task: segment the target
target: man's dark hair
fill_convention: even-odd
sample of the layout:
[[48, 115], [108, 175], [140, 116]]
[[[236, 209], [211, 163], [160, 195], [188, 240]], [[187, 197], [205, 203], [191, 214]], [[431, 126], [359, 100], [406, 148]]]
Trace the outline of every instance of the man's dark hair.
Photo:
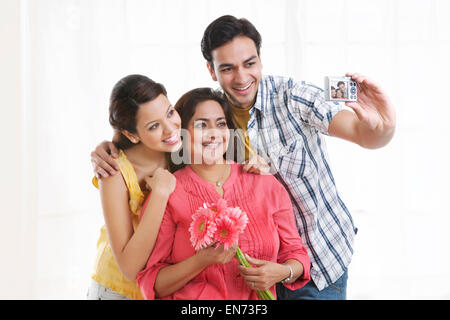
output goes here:
[[244, 18], [238, 19], [236, 17], [229, 15], [225, 15], [218, 18], [211, 23], [205, 30], [201, 43], [202, 54], [211, 66], [213, 65], [212, 60], [211, 52], [215, 49], [229, 42], [238, 36], [244, 36], [248, 37], [254, 41], [258, 56], [260, 53], [260, 49], [262, 40], [260, 35], [254, 25]]

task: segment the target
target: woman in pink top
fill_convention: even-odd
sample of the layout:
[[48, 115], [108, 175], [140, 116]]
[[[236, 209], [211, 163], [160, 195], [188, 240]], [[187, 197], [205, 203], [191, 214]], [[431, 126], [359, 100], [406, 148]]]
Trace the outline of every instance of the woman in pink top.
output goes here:
[[[145, 299], [181, 299], [185, 300], [198, 299], [258, 299], [256, 291], [269, 289], [276, 297], [275, 284], [282, 281], [286, 287], [292, 290], [300, 288], [309, 281], [310, 260], [299, 236], [295, 223], [290, 199], [285, 189], [272, 175], [258, 175], [245, 172], [239, 164], [223, 159], [230, 140], [229, 129], [232, 125], [229, 106], [223, 95], [208, 88], [200, 88], [191, 91], [182, 96], [175, 106], [182, 120], [182, 128], [186, 129], [188, 134], [184, 141], [184, 150], [192, 161], [184, 168], [175, 172], [176, 187], [169, 199], [155, 246], [145, 269], [138, 274], [137, 282]], [[227, 201], [229, 206], [239, 207], [246, 212], [249, 220], [247, 227], [239, 238], [239, 246], [254, 268], [241, 267], [234, 258], [236, 247], [225, 250], [223, 246], [217, 248], [209, 247], [196, 252], [191, 244], [189, 229], [192, 219], [192, 214], [204, 203], [215, 203], [221, 197]], [[145, 212], [145, 203], [141, 212]]]

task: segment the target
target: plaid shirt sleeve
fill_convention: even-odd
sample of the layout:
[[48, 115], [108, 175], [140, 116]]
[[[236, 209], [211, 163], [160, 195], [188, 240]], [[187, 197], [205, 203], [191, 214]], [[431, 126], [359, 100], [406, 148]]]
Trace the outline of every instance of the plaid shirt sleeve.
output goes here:
[[325, 100], [324, 90], [311, 84], [306, 84], [303, 82], [299, 82], [294, 84], [290, 92], [291, 106], [294, 112], [300, 114], [300, 119], [313, 127], [321, 133], [329, 136], [328, 129], [331, 119], [339, 112], [345, 108], [337, 103]]
[[329, 135], [328, 129], [331, 119], [345, 107], [325, 100], [324, 92], [321, 88], [285, 77], [267, 75], [262, 78], [255, 103], [250, 113], [248, 128], [251, 145], [262, 146], [268, 156], [277, 169], [276, 176], [289, 194], [293, 207], [297, 228], [307, 249], [311, 262], [310, 276], [320, 291], [334, 282], [344, 273], [352, 258], [354, 237], [357, 231], [350, 213], [340, 196], [330, 167], [325, 141], [320, 134]]

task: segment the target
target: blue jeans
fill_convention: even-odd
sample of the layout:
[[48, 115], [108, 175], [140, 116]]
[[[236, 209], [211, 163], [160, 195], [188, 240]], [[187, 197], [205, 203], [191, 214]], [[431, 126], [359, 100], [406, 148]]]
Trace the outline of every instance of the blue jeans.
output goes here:
[[342, 276], [332, 284], [320, 291], [318, 289], [312, 280], [308, 282], [305, 286], [297, 290], [292, 291], [288, 289], [282, 284], [278, 283], [276, 287], [277, 299], [282, 300], [346, 300], [346, 293], [348, 274], [347, 269]]

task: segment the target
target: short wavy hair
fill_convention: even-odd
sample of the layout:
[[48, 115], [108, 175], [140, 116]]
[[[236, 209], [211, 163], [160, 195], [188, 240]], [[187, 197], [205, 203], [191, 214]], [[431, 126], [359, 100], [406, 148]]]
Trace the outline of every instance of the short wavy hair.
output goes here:
[[244, 36], [248, 37], [254, 41], [258, 56], [260, 51], [262, 40], [261, 36], [253, 24], [244, 18], [238, 19], [236, 17], [229, 15], [225, 15], [218, 18], [208, 25], [203, 35], [201, 42], [201, 50], [204, 57], [212, 67], [213, 64], [211, 52], [215, 49], [231, 41], [238, 36]]

